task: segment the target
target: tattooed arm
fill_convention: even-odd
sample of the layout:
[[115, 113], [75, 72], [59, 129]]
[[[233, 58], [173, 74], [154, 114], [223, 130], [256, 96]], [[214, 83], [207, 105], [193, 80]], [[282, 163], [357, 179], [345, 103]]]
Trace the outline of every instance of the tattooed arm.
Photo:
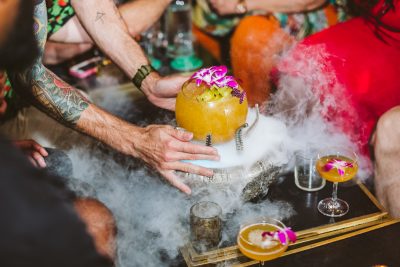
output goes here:
[[21, 74], [11, 73], [10, 77], [16, 90], [30, 99], [39, 108], [50, 116], [62, 122], [70, 127], [97, 139], [123, 153], [135, 157], [140, 158], [155, 169], [173, 185], [186, 193], [190, 193], [190, 188], [181, 182], [173, 171], [177, 170], [209, 176], [213, 171], [182, 162], [186, 159], [218, 159], [217, 151], [213, 148], [191, 144], [192, 134], [174, 129], [170, 126], [153, 125], [143, 128], [130, 124], [110, 114], [91, 103], [80, 95], [77, 90], [68, 85], [44, 67], [41, 61], [46, 38], [47, 22], [47, 17], [45, 1], [35, 6], [35, 31], [40, 50], [40, 55], [32, 68]]

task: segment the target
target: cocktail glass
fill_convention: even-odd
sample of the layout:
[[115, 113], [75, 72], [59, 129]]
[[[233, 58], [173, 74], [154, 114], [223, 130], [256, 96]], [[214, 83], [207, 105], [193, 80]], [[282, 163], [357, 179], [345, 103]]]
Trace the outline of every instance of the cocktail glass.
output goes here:
[[262, 217], [263, 218], [258, 218], [241, 225], [237, 240], [237, 244], [242, 254], [251, 259], [259, 261], [261, 266], [263, 266], [265, 261], [268, 261], [279, 257], [287, 250], [289, 243], [289, 238], [286, 230], [286, 226], [281, 222], [272, 218]]
[[323, 215], [331, 217], [340, 217], [346, 214], [349, 209], [349, 204], [344, 200], [337, 198], [338, 183], [348, 181], [355, 177], [358, 170], [358, 155], [351, 149], [333, 147], [333, 148], [324, 149], [318, 153], [318, 159], [316, 163], [316, 168], [322, 178], [329, 181], [333, 182], [333, 188], [332, 197], [321, 200], [318, 205], [318, 209]]

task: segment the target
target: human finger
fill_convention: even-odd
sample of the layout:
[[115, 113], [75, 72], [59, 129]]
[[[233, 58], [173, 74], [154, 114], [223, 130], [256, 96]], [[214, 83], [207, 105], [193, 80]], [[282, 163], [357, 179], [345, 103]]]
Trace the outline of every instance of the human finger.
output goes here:
[[170, 98], [168, 99], [163, 99], [164, 103], [163, 104], [163, 108], [171, 111], [175, 111], [176, 99], [177, 98]]
[[31, 157], [36, 161], [37, 165], [41, 168], [45, 168], [46, 166], [46, 165], [45, 161], [43, 157], [39, 152], [35, 151], [34, 150], [31, 154]]
[[168, 127], [167, 130], [170, 135], [176, 139], [177, 139], [180, 141], [188, 142], [188, 141], [192, 140], [194, 134], [181, 128], [178, 128]]
[[195, 144], [188, 142], [171, 142], [171, 148], [177, 151], [192, 154], [201, 154], [206, 155], [213, 156], [213, 160], [220, 160], [219, 156], [218, 151], [216, 148], [203, 145]]
[[171, 152], [168, 158], [170, 162], [176, 161], [187, 160], [207, 160], [218, 161], [220, 156], [201, 154], [194, 154], [178, 152]]
[[38, 152], [43, 156], [45, 157], [48, 156], [48, 152], [39, 144], [36, 142], [32, 140], [32, 143], [31, 143], [33, 150], [37, 151]]
[[34, 167], [38, 167], [38, 165], [36, 161], [30, 156], [28, 156], [28, 159]]
[[190, 187], [183, 183], [172, 170], [167, 171], [161, 172], [161, 173], [166, 180], [172, 185], [186, 194], [190, 195], [191, 194], [191, 190]]
[[185, 162], [177, 161], [173, 162], [170, 162], [166, 164], [167, 168], [171, 170], [175, 170], [193, 174], [210, 177], [212, 177], [214, 173], [213, 174], [213, 170], [203, 167], [189, 163]]

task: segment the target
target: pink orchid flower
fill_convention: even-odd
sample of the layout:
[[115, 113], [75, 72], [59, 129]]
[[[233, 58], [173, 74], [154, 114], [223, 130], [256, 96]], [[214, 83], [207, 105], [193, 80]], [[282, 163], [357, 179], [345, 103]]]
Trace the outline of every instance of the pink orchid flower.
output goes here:
[[287, 245], [289, 241], [293, 243], [294, 243], [297, 241], [297, 237], [295, 232], [289, 227], [288, 228], [284, 228], [284, 229], [280, 231], [270, 232], [264, 232], [262, 233], [262, 237], [264, 240], [268, 236], [275, 240], [280, 242], [283, 245]]
[[353, 164], [349, 162], [338, 159], [335, 158], [327, 162], [324, 167], [324, 170], [327, 172], [335, 168], [337, 169], [339, 175], [342, 176], [345, 174], [345, 169], [348, 168], [353, 168]]
[[233, 76], [226, 76], [228, 70], [226, 66], [213, 66], [213, 67], [201, 69], [193, 74], [191, 78], [195, 80], [196, 85], [199, 86], [203, 83], [207, 84], [209, 86], [216, 86], [220, 88], [224, 87], [228, 87], [232, 88], [232, 96], [239, 98], [241, 103], [243, 102], [246, 95], [244, 91], [240, 91], [238, 83]]

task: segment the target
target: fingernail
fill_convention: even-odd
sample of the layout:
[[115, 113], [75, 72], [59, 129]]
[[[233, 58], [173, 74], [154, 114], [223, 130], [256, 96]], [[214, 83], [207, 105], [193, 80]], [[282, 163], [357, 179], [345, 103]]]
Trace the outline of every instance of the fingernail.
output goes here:
[[184, 191], [185, 194], [190, 195], [191, 195], [191, 189], [188, 189]]
[[188, 140], [192, 140], [193, 136], [193, 133], [189, 132], [186, 132], [185, 134], [185, 138]]

